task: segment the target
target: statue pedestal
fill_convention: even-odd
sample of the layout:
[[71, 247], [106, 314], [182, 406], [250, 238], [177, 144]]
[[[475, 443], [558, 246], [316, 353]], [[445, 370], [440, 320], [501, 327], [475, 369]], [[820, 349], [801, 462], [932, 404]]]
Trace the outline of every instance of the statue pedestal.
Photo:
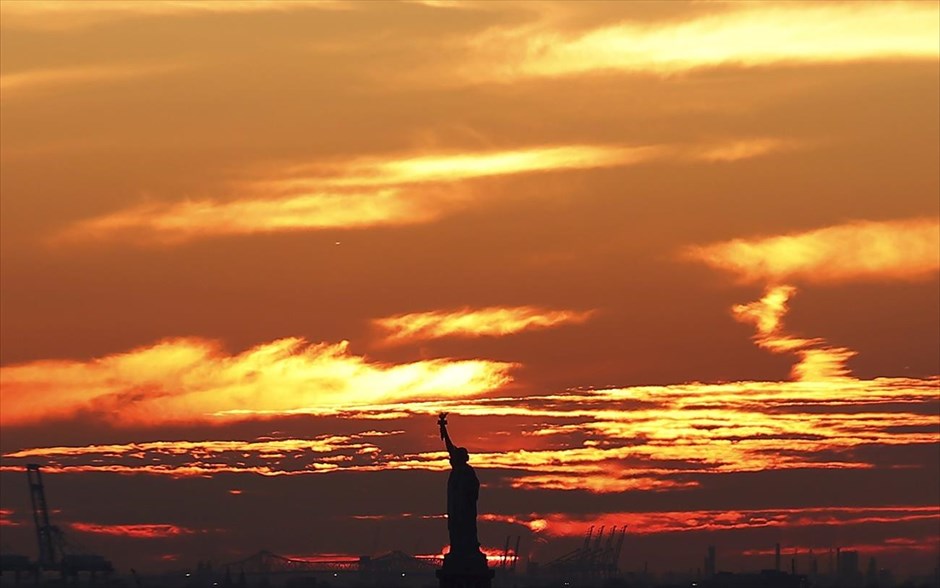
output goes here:
[[464, 571], [449, 571], [443, 568], [436, 571], [436, 575], [439, 580], [439, 588], [491, 588], [491, 583], [496, 571], [487, 568], [476, 572]]
[[459, 555], [449, 553], [445, 555], [443, 567], [435, 572], [439, 581], [439, 588], [491, 588], [491, 583], [496, 571], [488, 568], [485, 557], [480, 551], [475, 553]]

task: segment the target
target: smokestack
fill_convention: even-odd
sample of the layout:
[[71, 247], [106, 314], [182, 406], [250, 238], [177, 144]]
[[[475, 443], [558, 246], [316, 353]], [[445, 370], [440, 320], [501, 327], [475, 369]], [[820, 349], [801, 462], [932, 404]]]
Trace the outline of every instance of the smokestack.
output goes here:
[[705, 575], [707, 579], [714, 576], [717, 570], [716, 563], [716, 550], [714, 545], [708, 546], [707, 556], [705, 562]]
[[781, 553], [780, 544], [776, 542], [775, 549], [775, 570], [779, 572], [781, 568]]

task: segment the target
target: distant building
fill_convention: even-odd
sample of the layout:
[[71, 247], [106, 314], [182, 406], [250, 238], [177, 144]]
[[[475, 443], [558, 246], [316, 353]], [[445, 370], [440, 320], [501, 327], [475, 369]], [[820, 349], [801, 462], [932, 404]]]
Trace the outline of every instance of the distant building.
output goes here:
[[845, 583], [857, 583], [860, 578], [859, 565], [859, 553], [856, 551], [845, 551], [837, 550], [838, 558], [837, 564], [838, 566], [838, 578]]
[[704, 570], [705, 578], [710, 578], [716, 574], [716, 550], [714, 546], [710, 545], [704, 562]]

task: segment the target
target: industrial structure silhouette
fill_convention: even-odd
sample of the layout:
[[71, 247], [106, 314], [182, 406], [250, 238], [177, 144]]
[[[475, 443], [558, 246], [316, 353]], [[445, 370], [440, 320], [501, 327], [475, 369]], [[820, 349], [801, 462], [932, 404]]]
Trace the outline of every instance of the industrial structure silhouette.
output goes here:
[[[589, 528], [580, 546], [543, 564], [529, 560], [520, 566], [521, 536], [507, 536], [501, 553], [485, 555], [476, 539], [476, 502], [479, 485], [472, 471], [458, 470], [457, 476], [468, 476], [454, 484], [448, 483], [448, 516], [463, 509], [466, 518], [448, 526], [452, 550], [445, 556], [416, 556], [397, 550], [382, 554], [343, 558], [312, 560], [288, 557], [265, 550], [223, 564], [200, 560], [193, 568], [153, 575], [140, 575], [133, 569], [121, 576], [106, 557], [86, 552], [52, 522], [40, 465], [31, 463], [25, 467], [36, 539], [36, 559], [13, 553], [0, 553], [0, 583], [4, 586], [57, 585], [145, 586], [174, 588], [221, 587], [366, 587], [370, 588], [421, 587], [457, 588], [548, 587], [662, 587], [697, 586], [705, 588], [940, 587], [940, 575], [917, 582], [898, 583], [870, 557], [865, 574], [860, 569], [860, 553], [836, 548], [830, 551], [822, 573], [818, 558], [810, 552], [809, 569], [798, 571], [795, 557], [785, 567], [779, 542], [774, 548], [773, 567], [753, 573], [733, 573], [720, 570], [716, 546], [708, 545], [702, 568], [693, 574], [665, 574], [657, 578], [646, 570], [624, 574], [619, 563], [627, 535], [627, 526]], [[440, 415], [441, 433], [456, 468], [469, 468], [467, 451], [453, 445], [446, 430], [446, 415]], [[455, 541], [461, 551], [453, 550]]]

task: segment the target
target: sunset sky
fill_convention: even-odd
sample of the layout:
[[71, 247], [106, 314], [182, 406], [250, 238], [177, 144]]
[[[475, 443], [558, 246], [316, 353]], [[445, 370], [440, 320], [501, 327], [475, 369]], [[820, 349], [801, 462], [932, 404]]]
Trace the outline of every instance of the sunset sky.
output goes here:
[[74, 544], [109, 557], [119, 569], [176, 570], [207, 558], [223, 564], [265, 549], [287, 556], [355, 556], [392, 550], [435, 555], [445, 547], [446, 456], [435, 425], [438, 412], [450, 412], [451, 437], [468, 451], [481, 482], [480, 541], [501, 550], [507, 535], [521, 535], [521, 556], [544, 562], [579, 545], [590, 526], [628, 525], [621, 568], [694, 570], [713, 544], [722, 570], [771, 568], [774, 542], [806, 572], [812, 549], [824, 571], [829, 548], [856, 549], [905, 574], [931, 571], [940, 551], [940, 3], [910, 2], [375, 2], [224, 1], [0, 2], [2, 215], [0, 541], [2, 549], [36, 556], [24, 464], [43, 463], [52, 518]]

